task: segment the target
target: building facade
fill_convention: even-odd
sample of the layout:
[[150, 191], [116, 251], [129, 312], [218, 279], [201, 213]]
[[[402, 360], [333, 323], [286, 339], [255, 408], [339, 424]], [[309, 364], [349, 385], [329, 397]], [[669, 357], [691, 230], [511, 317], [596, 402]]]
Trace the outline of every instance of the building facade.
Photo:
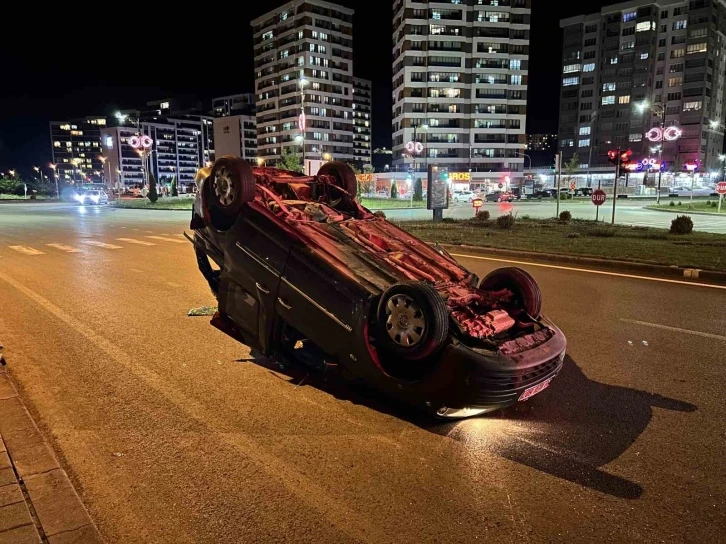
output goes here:
[[352, 30], [353, 10], [320, 0], [294, 0], [252, 21], [253, 31], [256, 103], [257, 109], [258, 153], [270, 166], [278, 162], [284, 149], [304, 155], [306, 159], [318, 160], [329, 154], [337, 160], [355, 162], [353, 139], [353, 85]]
[[215, 98], [212, 101], [212, 113], [215, 118], [238, 115], [254, 116], [256, 108], [255, 101], [255, 97], [254, 93], [241, 93], [238, 94]]
[[361, 170], [372, 168], [372, 81], [354, 77], [353, 98], [353, 119], [354, 123], [353, 144], [353, 151], [355, 158], [355, 166]]
[[102, 161], [101, 130], [107, 126], [107, 118], [98, 116], [66, 121], [56, 121], [50, 122], [50, 135], [52, 164], [56, 165], [55, 174], [59, 180], [74, 183], [101, 182], [105, 179], [104, 166]]
[[214, 119], [214, 138], [216, 157], [228, 155], [240, 156], [252, 164], [257, 164], [257, 140], [256, 107], [253, 93], [245, 93], [216, 98], [212, 100]]
[[664, 171], [676, 172], [697, 165], [704, 175], [721, 167], [725, 116], [724, 105], [724, 70], [726, 59], [726, 2], [719, 0], [635, 0], [603, 8], [600, 12], [562, 20], [560, 25], [564, 33], [559, 133], [559, 147], [566, 162], [577, 152], [581, 166], [608, 166], [607, 151], [614, 149], [632, 150], [634, 160], [658, 161]]
[[[394, 0], [393, 5], [393, 168], [407, 167], [422, 170], [433, 164], [458, 172], [469, 172], [472, 179], [479, 173], [494, 180], [522, 176], [524, 164], [530, 21], [530, 0], [464, 0], [449, 3], [415, 0]], [[423, 148], [419, 154], [410, 143], [423, 143]]]
[[[168, 184], [175, 176], [181, 191], [191, 190], [198, 169], [213, 161], [213, 119], [205, 116], [180, 116], [178, 117], [158, 117], [147, 120], [135, 118], [129, 119], [128, 123], [102, 129], [101, 134], [102, 151], [106, 164], [106, 174], [111, 176], [109, 185], [116, 188], [140, 187], [148, 183], [148, 176], [151, 172], [160, 184]], [[135, 137], [148, 136], [152, 143], [148, 149], [131, 147]]]
[[528, 151], [542, 152], [543, 151], [549, 151], [557, 147], [557, 134], [532, 134], [527, 136], [527, 147]]

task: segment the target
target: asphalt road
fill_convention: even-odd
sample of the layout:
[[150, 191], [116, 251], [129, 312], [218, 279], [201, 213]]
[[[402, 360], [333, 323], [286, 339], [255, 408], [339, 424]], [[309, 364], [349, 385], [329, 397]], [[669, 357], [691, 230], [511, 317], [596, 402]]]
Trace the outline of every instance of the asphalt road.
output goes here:
[[[0, 336], [13, 378], [108, 542], [201, 543], [240, 542], [601, 542], [718, 542], [726, 532], [726, 409], [723, 402], [726, 290], [537, 266], [526, 266], [543, 288], [546, 313], [562, 328], [570, 341], [565, 369], [548, 390], [507, 412], [456, 423], [434, 421], [405, 411], [365, 390], [347, 390], [332, 376], [314, 376], [295, 368], [280, 369], [209, 326], [207, 318], [186, 318], [188, 309], [214, 302], [196, 267], [190, 245], [180, 236], [189, 218], [186, 213], [47, 206], [0, 206]], [[460, 261], [480, 274], [505, 263], [462, 257]]]
[[[616, 223], [630, 225], [663, 228], [669, 228], [676, 214], [645, 209], [646, 205], [655, 203], [655, 201], [629, 201], [621, 200], [616, 204]], [[556, 216], [556, 200], [551, 199], [539, 201], [516, 201], [512, 203], [486, 203], [482, 209], [488, 210], [493, 218], [510, 212], [520, 216], [528, 215], [534, 218], [548, 218]], [[693, 220], [695, 230], [717, 233], [726, 233], [726, 216], [689, 214]], [[596, 220], [596, 207], [588, 200], [577, 200], [575, 201], [561, 201], [559, 211], [569, 210], [574, 218]], [[391, 219], [400, 220], [423, 220], [432, 218], [432, 212], [424, 209], [403, 209], [401, 210], [385, 210], [386, 216]], [[470, 203], [452, 203], [451, 207], [444, 211], [444, 217], [463, 219], [473, 217], [474, 211]], [[612, 199], [600, 208], [598, 220], [610, 223], [612, 218]], [[683, 203], [684, 207], [688, 203], [687, 199]]]

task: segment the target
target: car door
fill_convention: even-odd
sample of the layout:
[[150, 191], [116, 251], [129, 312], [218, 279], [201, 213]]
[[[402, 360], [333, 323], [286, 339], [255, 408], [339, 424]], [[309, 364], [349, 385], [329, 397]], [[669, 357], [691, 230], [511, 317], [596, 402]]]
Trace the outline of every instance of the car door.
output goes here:
[[264, 353], [270, 352], [275, 314], [275, 303], [281, 278], [287, 258], [290, 244], [289, 240], [283, 229], [277, 224], [276, 219], [258, 211], [252, 206], [245, 206], [239, 220], [227, 236], [224, 265], [220, 280], [219, 310], [235, 324], [241, 331], [247, 344], [258, 348]]

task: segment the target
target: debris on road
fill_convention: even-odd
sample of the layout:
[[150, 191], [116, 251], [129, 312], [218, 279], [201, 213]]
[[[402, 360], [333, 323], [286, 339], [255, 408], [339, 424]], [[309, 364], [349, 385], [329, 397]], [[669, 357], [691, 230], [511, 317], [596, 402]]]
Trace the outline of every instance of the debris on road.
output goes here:
[[204, 307], [194, 308], [190, 309], [187, 315], [192, 317], [201, 316], [213, 316], [217, 311], [217, 307], [211, 306], [202, 306]]

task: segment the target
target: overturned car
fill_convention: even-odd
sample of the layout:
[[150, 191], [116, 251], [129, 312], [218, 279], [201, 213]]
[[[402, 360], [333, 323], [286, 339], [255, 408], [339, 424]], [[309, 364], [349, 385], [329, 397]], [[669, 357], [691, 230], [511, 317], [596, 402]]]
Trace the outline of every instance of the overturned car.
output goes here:
[[271, 168], [253, 168], [241, 158], [223, 157], [199, 174], [199, 189], [191, 222], [198, 265], [218, 301], [218, 311], [211, 324], [241, 342], [279, 360], [293, 360], [322, 367], [331, 366], [368, 383], [380, 391], [440, 417], [466, 417], [492, 411], [525, 400], [546, 388], [562, 367], [566, 343], [563, 332], [541, 315], [541, 294], [532, 276], [518, 268], [497, 269], [482, 280], [461, 266], [439, 246], [432, 247], [362, 207], [355, 199], [357, 184], [352, 168], [341, 162], [327, 162], [314, 177]]

